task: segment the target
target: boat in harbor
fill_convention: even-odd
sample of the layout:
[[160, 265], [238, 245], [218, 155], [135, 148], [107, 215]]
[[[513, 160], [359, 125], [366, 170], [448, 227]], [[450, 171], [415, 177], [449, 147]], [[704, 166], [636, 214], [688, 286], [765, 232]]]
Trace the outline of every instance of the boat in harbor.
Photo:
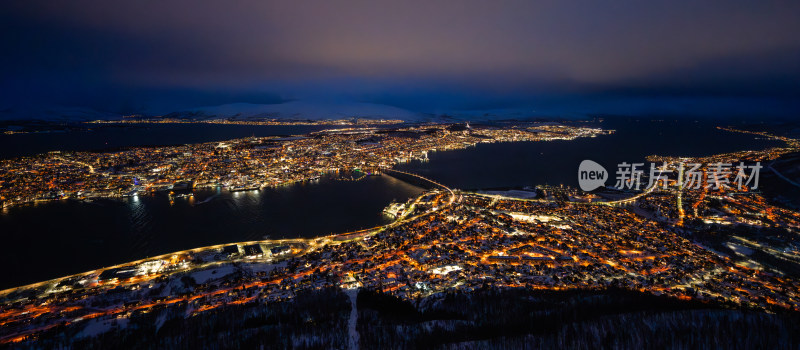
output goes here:
[[229, 191], [233, 192], [246, 191], [251, 191], [260, 190], [261, 186], [257, 184], [250, 184], [246, 185], [237, 185], [229, 187]]

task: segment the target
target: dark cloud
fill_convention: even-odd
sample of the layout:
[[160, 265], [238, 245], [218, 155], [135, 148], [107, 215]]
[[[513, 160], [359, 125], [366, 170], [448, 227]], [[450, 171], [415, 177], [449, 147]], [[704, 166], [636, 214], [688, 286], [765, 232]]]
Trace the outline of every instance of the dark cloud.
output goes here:
[[796, 1], [522, 1], [307, 1], [285, 2], [251, 1], [46, 1], [4, 2], [0, 17], [4, 54], [0, 57], [3, 99], [105, 105], [187, 105], [200, 100], [212, 102], [258, 102], [321, 96], [396, 103], [421, 109], [445, 107], [474, 108], [538, 104], [579, 98], [680, 96], [721, 98], [738, 97], [797, 99], [800, 94], [800, 35], [800, 3]]

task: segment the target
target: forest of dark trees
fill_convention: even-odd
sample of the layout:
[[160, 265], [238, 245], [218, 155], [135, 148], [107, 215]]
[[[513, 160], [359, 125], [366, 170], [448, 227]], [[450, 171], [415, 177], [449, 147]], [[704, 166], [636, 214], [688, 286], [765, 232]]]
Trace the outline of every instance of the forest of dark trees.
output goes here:
[[[362, 290], [357, 297], [359, 345], [363, 349], [447, 349], [592, 348], [731, 348], [735, 349], [770, 348], [797, 348], [800, 344], [800, 315], [791, 312], [772, 314], [761, 311], [736, 309], [731, 305], [687, 301], [624, 290], [588, 291], [541, 291], [487, 288], [469, 293], [447, 293], [411, 301], [405, 301], [388, 294]], [[332, 288], [320, 291], [303, 293], [288, 301], [223, 306], [193, 315], [191, 305], [183, 304], [130, 316], [127, 325], [93, 337], [78, 337], [83, 328], [78, 324], [47, 330], [37, 339], [16, 346], [39, 348], [122, 349], [161, 349], [170, 348], [193, 349], [256, 348], [273, 349], [342, 349], [348, 347], [348, 322], [351, 312], [349, 297], [339, 289]]]

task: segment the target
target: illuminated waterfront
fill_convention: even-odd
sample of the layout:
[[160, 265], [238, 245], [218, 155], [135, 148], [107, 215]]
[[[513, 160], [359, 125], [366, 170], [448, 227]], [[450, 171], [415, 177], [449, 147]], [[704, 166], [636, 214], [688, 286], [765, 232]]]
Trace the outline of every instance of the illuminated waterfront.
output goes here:
[[[318, 181], [296, 184], [259, 191], [230, 192], [222, 190], [217, 197], [214, 190], [195, 191], [194, 198], [177, 198], [170, 202], [166, 194], [146, 195], [118, 200], [68, 201], [51, 202], [6, 209], [0, 216], [0, 222], [6, 242], [2, 262], [19, 272], [4, 279], [0, 289], [184, 249], [228, 242], [258, 240], [268, 236], [272, 239], [316, 236], [322, 234], [344, 232], [388, 223], [390, 219], [380, 213], [391, 200], [404, 201], [422, 190], [389, 176], [369, 177], [357, 182], [337, 180], [338, 176], [329, 176]], [[46, 269], [42, 269], [41, 261], [48, 261]]]
[[576, 169], [582, 160], [589, 159], [598, 162], [613, 173], [620, 162], [644, 162], [649, 155], [690, 156], [702, 156], [751, 149], [757, 150], [782, 145], [782, 142], [760, 138], [755, 135], [738, 134], [717, 129], [717, 124], [707, 121], [697, 121], [688, 118], [657, 120], [642, 118], [609, 117], [597, 125], [608, 130], [615, 130], [614, 134], [565, 141], [480, 144], [473, 148], [448, 152], [436, 152], [429, 154], [429, 162], [414, 161], [399, 165], [398, 168], [425, 175], [438, 180], [449, 186], [463, 189], [516, 188], [546, 184], [555, 185], [562, 184], [577, 187]]
[[[215, 189], [197, 189], [192, 197], [170, 199], [165, 192], [129, 198], [57, 201], [6, 208], [0, 218], [8, 244], [1, 262], [22, 272], [4, 281], [0, 287], [10, 287], [174, 251], [221, 243], [287, 237], [307, 237], [343, 232], [384, 224], [389, 220], [380, 211], [393, 200], [401, 202], [419, 193], [420, 189], [389, 176], [367, 177], [355, 182], [339, 180], [357, 178], [360, 174], [329, 175], [321, 180], [264, 189], [260, 191], [230, 192], [224, 188], [217, 197]], [[607, 124], [617, 130], [614, 134], [564, 141], [491, 143], [460, 150], [429, 152], [430, 161], [401, 164], [397, 167], [425, 175], [457, 188], [519, 187], [546, 184], [573, 184], [575, 167], [583, 159], [593, 159], [606, 163], [635, 160], [639, 157], [665, 151], [675, 138], [685, 141], [674, 154], [689, 149], [700, 155], [712, 152], [740, 150], [744, 147], [757, 148], [781, 143], [756, 139], [752, 136], [720, 131], [705, 123], [705, 129], [691, 129], [692, 121], [668, 122], [672, 128], [641, 128], [641, 125], [662, 125], [666, 122], [644, 122], [624, 123], [616, 121]], [[685, 133], [698, 136], [710, 130], [718, 134], [713, 144], [701, 138], [687, 138]], [[31, 256], [39, 256], [35, 262], [27, 260]], [[606, 152], [609, 147], [618, 151]]]
[[258, 137], [303, 134], [324, 129], [331, 126], [317, 125], [296, 125], [292, 126], [278, 125], [262, 126], [240, 125], [206, 124], [131, 124], [111, 125], [77, 124], [78, 130], [35, 133], [9, 134], [0, 133], [0, 154], [0, 158], [8, 158], [33, 155], [56, 150], [65, 151], [84, 151], [118, 149], [124, 147], [170, 145], [204, 142], [221, 141], [237, 138], [252, 136]]
[[[350, 151], [343, 156], [343, 164], [357, 164], [372, 170], [332, 171], [337, 182], [356, 184], [376, 178], [398, 177], [433, 188], [392, 209], [396, 222], [334, 235], [319, 234], [311, 238], [278, 239], [267, 237], [180, 251], [3, 291], [4, 305], [0, 311], [0, 324], [10, 332], [0, 339], [5, 344], [36, 339], [40, 332], [88, 319], [109, 320], [186, 307], [191, 317], [225, 306], [289, 301], [300, 291], [364, 288], [407, 301], [429, 298], [455, 291], [468, 293], [485, 288], [525, 288], [529, 290], [601, 290], [617, 288], [673, 298], [777, 312], [799, 311], [800, 285], [791, 277], [798, 261], [796, 236], [800, 218], [797, 213], [769, 203], [758, 193], [743, 191], [682, 190], [681, 210], [675, 211], [675, 191], [653, 187], [630, 197], [610, 200], [566, 186], [538, 186], [528, 189], [537, 198], [524, 200], [455, 190], [426, 176], [389, 168], [387, 157], [376, 157], [371, 164], [362, 160], [364, 148], [373, 156], [398, 151], [412, 159], [426, 159], [430, 146], [458, 149], [475, 146], [474, 138], [489, 142], [574, 140], [573, 135], [601, 137], [609, 133], [601, 130], [552, 126], [543, 134], [532, 128], [489, 128], [473, 133], [471, 129], [449, 131], [452, 125], [432, 128], [441, 138], [426, 138], [432, 129], [409, 129], [416, 137], [405, 139], [368, 137], [369, 142], [351, 139], [350, 132], [329, 134], [337, 149]], [[799, 150], [798, 140], [776, 137], [766, 133], [760, 135], [778, 140], [784, 144], [766, 149], [684, 158], [696, 162], [770, 161]], [[21, 161], [48, 168], [80, 166], [79, 176], [114, 178], [91, 164], [103, 165], [85, 154], [86, 162], [56, 156]], [[171, 206], [184, 199], [194, 208], [216, 202], [215, 193], [180, 193], [182, 171], [174, 172], [166, 201]], [[710, 240], [703, 236], [720, 225], [744, 224], [750, 227], [722, 237], [731, 241]], [[303, 173], [284, 170], [291, 180], [278, 185], [254, 187], [266, 191], [306, 184]], [[299, 142], [304, 153], [318, 147], [309, 137], [280, 140], [290, 153]], [[227, 184], [233, 204], [256, 193]], [[132, 196], [122, 199], [141, 206], [142, 196], [157, 196], [165, 192], [137, 190]], [[749, 230], [776, 229], [766, 242]], [[226, 147], [242, 148], [242, 142], [253, 144], [258, 140], [225, 142]], [[307, 155], [299, 164], [320, 164], [319, 158]], [[105, 194], [90, 201], [113, 201], [120, 196]], [[17, 200], [15, 209], [37, 203]], [[676, 162], [668, 157], [653, 156], [650, 160]], [[246, 220], [248, 212], [237, 207], [241, 220]], [[756, 250], [768, 256], [749, 257]], [[286, 215], [305, 212], [292, 208]], [[175, 168], [156, 165], [159, 171]], [[224, 179], [241, 180], [240, 174]], [[774, 264], [775, 258], [789, 263]], [[724, 132], [743, 133], [736, 128]], [[204, 146], [183, 146], [193, 150]], [[22, 165], [9, 163], [7, 169]], [[218, 156], [203, 161], [219, 161]], [[393, 159], [402, 164], [408, 159]]]

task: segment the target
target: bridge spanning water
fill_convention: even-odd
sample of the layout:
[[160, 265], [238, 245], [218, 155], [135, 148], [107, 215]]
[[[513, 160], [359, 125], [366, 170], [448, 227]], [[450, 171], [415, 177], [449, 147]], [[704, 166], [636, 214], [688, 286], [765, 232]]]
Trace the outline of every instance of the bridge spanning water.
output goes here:
[[[364, 237], [388, 229], [396, 227], [402, 224], [443, 208], [438, 207], [410, 217], [408, 215], [401, 217], [389, 224], [345, 233], [307, 238], [272, 239], [236, 242], [227, 243], [183, 250], [137, 260], [71, 275], [3, 290], [0, 290], [0, 296], [14, 292], [49, 285], [56, 285], [62, 281], [76, 277], [99, 276], [103, 271], [135, 266], [152, 260], [168, 260], [173, 257], [182, 255], [195, 254], [215, 250], [219, 250], [227, 246], [234, 245], [241, 246], [259, 244], [271, 246], [291, 244], [306, 247], [301, 251], [305, 252], [318, 249], [327, 244], [334, 244]], [[452, 189], [440, 183], [417, 174], [391, 169], [382, 169], [387, 173], [395, 173], [416, 178], [442, 188], [450, 194], [450, 198], [445, 206], [451, 205], [455, 200], [456, 196]], [[425, 194], [417, 197], [411, 205], [415, 205]], [[212, 263], [217, 265], [231, 261], [226, 260]], [[189, 270], [177, 270], [173, 272], [186, 272]], [[201, 266], [208, 267], [209, 264]], [[409, 214], [414, 211], [408, 211]]]
[[451, 195], [451, 196], [455, 196], [454, 192], [448, 187], [440, 183], [430, 179], [417, 174], [412, 173], [398, 170], [389, 168], [387, 168], [383, 170], [385, 172], [396, 173], [414, 177], [430, 183], [434, 185], [442, 188], [448, 191]]

